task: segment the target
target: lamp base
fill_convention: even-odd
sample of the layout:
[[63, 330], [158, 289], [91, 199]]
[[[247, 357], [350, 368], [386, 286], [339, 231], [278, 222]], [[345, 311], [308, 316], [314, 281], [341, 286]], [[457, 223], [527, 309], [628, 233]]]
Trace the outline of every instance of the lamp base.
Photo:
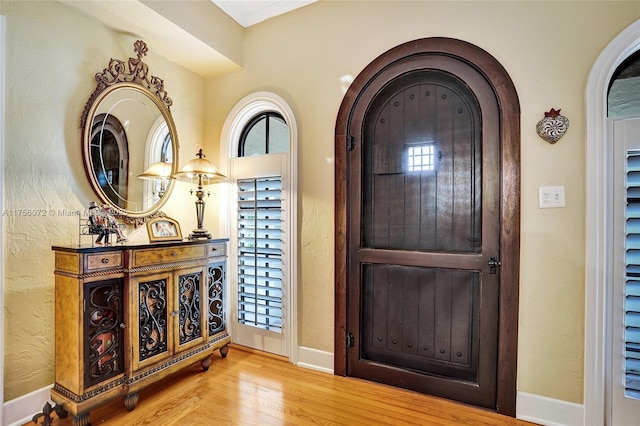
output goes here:
[[205, 229], [194, 229], [188, 238], [191, 239], [211, 239], [212, 237], [210, 233]]

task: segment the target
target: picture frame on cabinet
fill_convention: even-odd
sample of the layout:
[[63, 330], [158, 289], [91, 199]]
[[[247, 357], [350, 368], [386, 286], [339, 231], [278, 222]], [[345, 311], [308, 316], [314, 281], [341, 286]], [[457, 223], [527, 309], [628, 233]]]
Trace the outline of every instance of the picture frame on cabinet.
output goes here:
[[151, 242], [180, 241], [183, 239], [179, 224], [176, 220], [168, 217], [159, 217], [150, 220], [146, 223], [150, 243]]

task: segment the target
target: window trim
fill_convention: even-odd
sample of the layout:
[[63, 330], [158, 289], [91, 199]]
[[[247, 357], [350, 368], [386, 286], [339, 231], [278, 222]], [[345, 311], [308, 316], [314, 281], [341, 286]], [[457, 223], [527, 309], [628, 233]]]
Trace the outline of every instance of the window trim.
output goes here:
[[[283, 117], [288, 126], [290, 139], [289, 160], [288, 170], [290, 182], [289, 204], [290, 212], [290, 220], [287, 231], [290, 236], [291, 249], [286, 272], [290, 278], [290, 284], [286, 294], [289, 331], [289, 350], [290, 362], [297, 364], [299, 358], [297, 294], [298, 236], [298, 225], [297, 214], [298, 198], [297, 194], [298, 182], [298, 157], [297, 153], [298, 149], [297, 124], [293, 111], [285, 100], [272, 92], [255, 92], [244, 97], [235, 105], [226, 118], [221, 134], [221, 140], [228, 143], [220, 143], [221, 172], [228, 176], [232, 176], [231, 158], [237, 156], [239, 143], [243, 129], [254, 117], [264, 112], [277, 112]], [[220, 208], [221, 216], [220, 224], [222, 235], [231, 235], [231, 212], [235, 211], [235, 191], [231, 191], [230, 184], [221, 189], [227, 193], [221, 193]], [[227, 305], [227, 313], [231, 307]]]

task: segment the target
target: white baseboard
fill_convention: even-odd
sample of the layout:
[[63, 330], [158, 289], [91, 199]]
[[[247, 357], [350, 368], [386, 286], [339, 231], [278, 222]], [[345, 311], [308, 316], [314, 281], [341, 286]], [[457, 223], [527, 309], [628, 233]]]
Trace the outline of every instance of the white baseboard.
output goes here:
[[50, 385], [4, 403], [3, 408], [3, 425], [12, 426], [19, 426], [31, 422], [35, 414], [41, 413], [47, 401], [53, 405], [50, 399], [50, 391], [53, 385]]
[[559, 400], [528, 393], [522, 392], [517, 392], [516, 411], [516, 418], [546, 426], [581, 426], [585, 425], [584, 411], [584, 405]]
[[323, 351], [307, 347], [299, 347], [298, 349], [298, 360], [296, 364], [298, 366], [332, 374], [334, 371], [334, 353]]

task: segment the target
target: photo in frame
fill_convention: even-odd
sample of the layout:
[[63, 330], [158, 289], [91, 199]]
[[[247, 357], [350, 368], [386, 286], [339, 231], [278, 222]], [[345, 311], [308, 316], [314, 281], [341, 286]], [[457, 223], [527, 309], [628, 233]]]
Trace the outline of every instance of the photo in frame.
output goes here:
[[173, 241], [179, 241], [183, 240], [179, 224], [176, 220], [166, 217], [160, 217], [149, 220], [146, 225], [150, 242]]

